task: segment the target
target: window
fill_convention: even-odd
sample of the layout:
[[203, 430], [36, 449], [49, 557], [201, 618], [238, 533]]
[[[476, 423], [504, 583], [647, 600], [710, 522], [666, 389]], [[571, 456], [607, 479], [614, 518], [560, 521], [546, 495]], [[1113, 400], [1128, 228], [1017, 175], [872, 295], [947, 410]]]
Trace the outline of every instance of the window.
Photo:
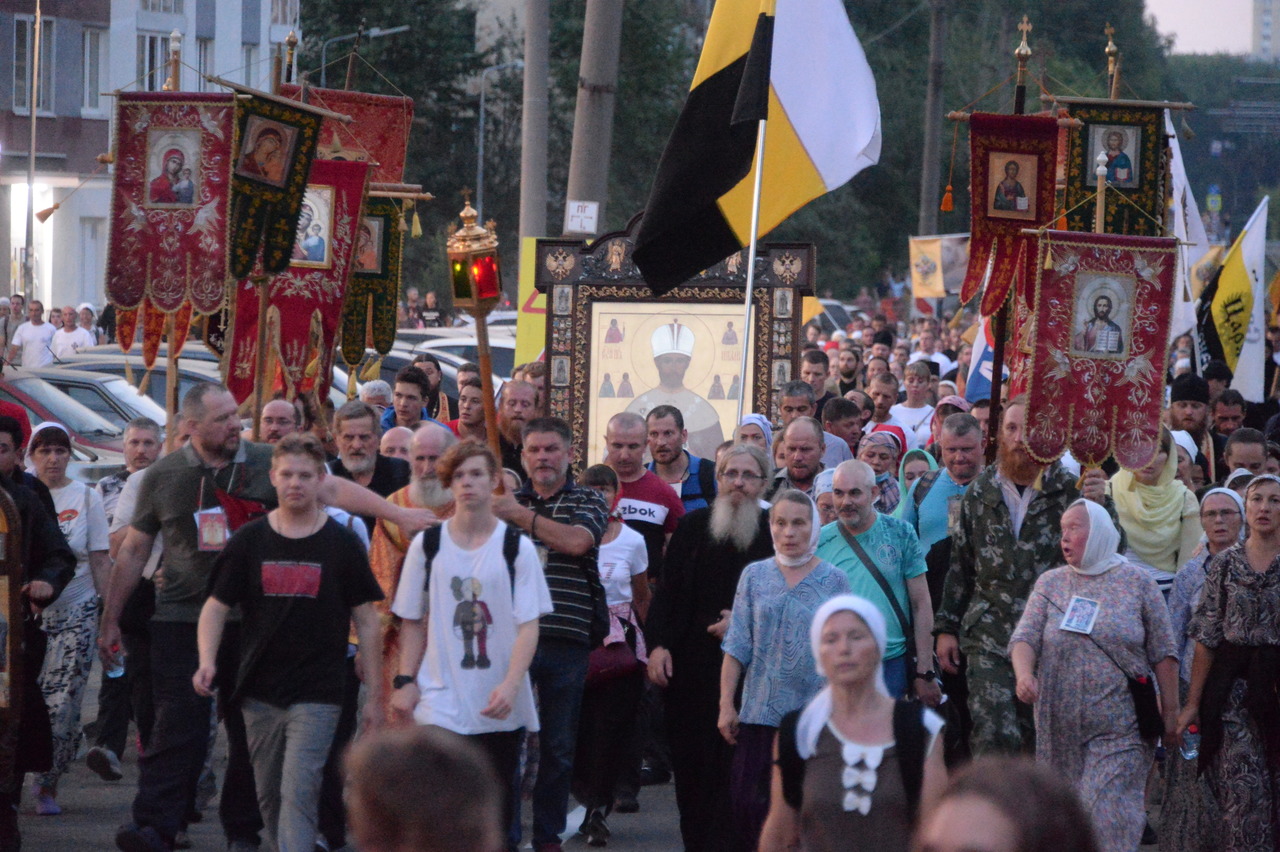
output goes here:
[[290, 26], [295, 25], [299, 17], [299, 5], [298, 0], [271, 0], [271, 24], [276, 25], [283, 25]]
[[104, 105], [100, 94], [104, 87], [103, 72], [106, 67], [104, 54], [106, 45], [105, 33], [102, 29], [86, 28], [83, 32], [83, 49], [84, 89], [81, 109], [88, 112], [97, 113], [103, 111]]
[[196, 66], [199, 73], [197, 81], [197, 91], [204, 92], [210, 91], [210, 83], [205, 79], [206, 75], [213, 75], [213, 38], [197, 38], [197, 61]]
[[169, 36], [165, 34], [138, 34], [137, 39], [137, 73], [139, 89], [143, 91], [162, 91], [168, 72], [168, 46]]
[[141, 0], [140, 5], [140, 9], [144, 11], [177, 14], [183, 14], [183, 5], [182, 0]]
[[[13, 95], [14, 112], [26, 113], [30, 110], [31, 84], [31, 60], [34, 54], [34, 19], [30, 16], [15, 16]], [[51, 113], [54, 100], [55, 56], [54, 52], [55, 34], [55, 20], [43, 17], [40, 34], [39, 79], [37, 113]]]
[[245, 84], [249, 86], [254, 86], [259, 75], [257, 67], [257, 45], [247, 44], [243, 44], [243, 71]]

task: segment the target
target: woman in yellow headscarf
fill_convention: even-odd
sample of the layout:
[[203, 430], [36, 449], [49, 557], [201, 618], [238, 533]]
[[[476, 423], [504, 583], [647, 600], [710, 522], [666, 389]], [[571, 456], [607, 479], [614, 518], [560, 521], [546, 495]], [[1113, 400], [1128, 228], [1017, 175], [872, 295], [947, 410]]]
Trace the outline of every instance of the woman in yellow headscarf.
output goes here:
[[1166, 597], [1178, 569], [1199, 546], [1203, 530], [1199, 518], [1199, 506], [1195, 495], [1176, 478], [1178, 461], [1171, 432], [1162, 427], [1160, 441], [1156, 454], [1147, 466], [1137, 471], [1122, 469], [1111, 478], [1108, 485], [1128, 546], [1126, 554], [1133, 562], [1147, 568]]

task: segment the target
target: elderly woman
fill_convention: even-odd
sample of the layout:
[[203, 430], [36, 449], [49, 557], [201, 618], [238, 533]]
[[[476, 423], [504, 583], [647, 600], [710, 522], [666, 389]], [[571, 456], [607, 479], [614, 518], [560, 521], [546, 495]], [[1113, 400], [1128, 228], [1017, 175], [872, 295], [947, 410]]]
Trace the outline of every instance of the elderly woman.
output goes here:
[[814, 479], [814, 498], [819, 514], [821, 525], [825, 526], [838, 520], [838, 513], [835, 504], [833, 489], [834, 467], [820, 472]]
[[767, 418], [753, 412], [743, 416], [733, 438], [735, 443], [748, 443], [758, 447], [768, 455], [771, 453], [772, 439], [772, 428]]
[[940, 716], [922, 706], [892, 699], [887, 690], [881, 661], [887, 641], [884, 618], [875, 605], [860, 596], [842, 595], [821, 605], [810, 626], [810, 649], [827, 684], [801, 712], [792, 712], [783, 718], [776, 743], [770, 807], [759, 849], [766, 852], [794, 849], [906, 852], [917, 814], [937, 797], [947, 778], [938, 736], [944, 724]]
[[868, 464], [875, 473], [879, 495], [873, 505], [875, 509], [883, 514], [892, 514], [900, 503], [901, 493], [899, 483], [894, 476], [902, 449], [899, 439], [892, 431], [877, 429], [862, 437], [859, 447], [858, 459]]
[[1156, 454], [1147, 466], [1137, 471], [1122, 469], [1111, 477], [1108, 487], [1128, 544], [1127, 557], [1147, 570], [1163, 593], [1167, 594], [1173, 582], [1174, 574], [1199, 546], [1202, 530], [1199, 518], [1199, 505], [1194, 494], [1178, 479], [1178, 458], [1172, 433], [1162, 428]]
[[[718, 728], [726, 741], [735, 747], [731, 775], [731, 799], [738, 831], [734, 848], [753, 851], [769, 806], [769, 769], [775, 734], [784, 715], [803, 706], [822, 686], [807, 639], [807, 629], [817, 609], [831, 597], [849, 592], [848, 580], [839, 568], [815, 556], [820, 526], [815, 505], [806, 494], [790, 488], [778, 494], [768, 515], [775, 556], [746, 566], [739, 579], [723, 647]], [[741, 709], [734, 704], [739, 682], [743, 681]]]
[[1153, 759], [1155, 742], [1143, 738], [1129, 679], [1148, 678], [1153, 667], [1163, 702], [1163, 725], [1170, 745], [1177, 721], [1176, 654], [1166, 606], [1152, 578], [1117, 553], [1120, 535], [1103, 506], [1080, 498], [1061, 516], [1061, 548], [1068, 565], [1045, 572], [1036, 582], [1010, 643], [1018, 699], [1035, 706], [1036, 757], [1074, 781], [1094, 822], [1102, 852], [1132, 852], [1138, 848], [1145, 824], [1144, 784]]
[[42, 611], [41, 626], [48, 643], [40, 679], [41, 689], [53, 728], [53, 759], [50, 771], [36, 776], [34, 794], [36, 814], [50, 816], [62, 813], [56, 799], [58, 781], [76, 755], [82, 736], [80, 718], [82, 701], [95, 650], [101, 593], [105, 592], [110, 568], [107, 520], [99, 492], [66, 476], [72, 448], [68, 433], [60, 424], [45, 422], [32, 432], [27, 451], [40, 482], [47, 486], [54, 501], [59, 526], [76, 558], [75, 575], [55, 602]]
[[1280, 531], [1280, 477], [1262, 474], [1250, 482], [1244, 499], [1248, 533], [1245, 542], [1231, 546], [1211, 559], [1189, 634], [1196, 644], [1187, 699], [1179, 720], [1179, 735], [1184, 736], [1188, 725], [1199, 724], [1202, 737], [1199, 753], [1201, 773], [1207, 776], [1223, 818], [1218, 822], [1217, 848], [1229, 852], [1273, 851], [1280, 842], [1280, 703], [1276, 697], [1280, 682]]
[[[1244, 501], [1235, 491], [1216, 487], [1205, 494], [1200, 504], [1200, 518], [1205, 534], [1204, 547], [1183, 566], [1175, 577], [1168, 601], [1173, 635], [1181, 650], [1179, 665], [1179, 692], [1184, 701], [1190, 687], [1195, 642], [1188, 633], [1193, 614], [1200, 601], [1212, 558], [1244, 539]], [[1208, 852], [1216, 848], [1219, 814], [1206, 780], [1198, 774], [1198, 759], [1185, 760], [1177, 749], [1170, 751], [1166, 764], [1166, 790], [1161, 812], [1160, 848], [1175, 852]]]

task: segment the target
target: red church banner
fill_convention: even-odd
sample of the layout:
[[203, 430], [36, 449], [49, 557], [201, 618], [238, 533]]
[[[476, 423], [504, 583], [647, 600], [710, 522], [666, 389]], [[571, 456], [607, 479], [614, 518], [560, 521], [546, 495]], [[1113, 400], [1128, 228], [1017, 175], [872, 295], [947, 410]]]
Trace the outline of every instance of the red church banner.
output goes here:
[[1039, 227], [1053, 218], [1059, 126], [1053, 116], [1021, 116], [974, 113], [970, 118], [971, 176], [971, 232], [969, 264], [961, 289], [961, 302], [968, 302], [982, 290], [983, 296], [980, 308], [983, 315], [993, 315], [1003, 303], [1016, 279], [1022, 282], [1018, 290], [1030, 296], [1030, 282], [1034, 280], [1035, 238], [1021, 233], [1023, 229]]
[[1027, 377], [1028, 404], [1026, 449], [1033, 458], [1046, 464], [1068, 451], [1084, 466], [1098, 466], [1111, 454], [1122, 467], [1136, 471], [1150, 462], [1158, 446], [1170, 323], [1174, 294], [1177, 239], [1123, 236], [1048, 230], [1041, 236], [1037, 286], [1031, 315], [1034, 326]]
[[152, 363], [167, 316], [182, 309], [186, 317], [218, 311], [224, 298], [228, 217], [228, 188], [232, 141], [233, 97], [221, 94], [139, 92], [119, 94], [116, 115], [115, 168], [111, 205], [106, 284], [107, 296], [117, 308], [121, 345], [127, 349], [133, 343], [135, 327], [143, 327], [144, 356]]
[[[399, 183], [403, 181], [408, 141], [414, 110], [412, 98], [308, 87], [305, 91], [307, 103], [341, 114], [349, 115], [353, 120], [348, 125], [326, 117], [322, 122], [316, 156], [321, 159], [369, 162], [373, 165], [369, 180], [376, 183]], [[281, 86], [281, 95], [296, 100], [303, 100], [303, 90], [294, 83]]]
[[[249, 398], [254, 390], [258, 323], [265, 320], [270, 354], [289, 399], [314, 387], [321, 399], [327, 395], [342, 309], [362, 227], [366, 227], [362, 207], [369, 168], [366, 163], [318, 160], [313, 161], [300, 210], [289, 268], [261, 284], [250, 278], [236, 282], [230, 313], [231, 323], [226, 335], [224, 366], [226, 383], [239, 403]], [[259, 316], [259, 286], [269, 286], [267, 317]]]

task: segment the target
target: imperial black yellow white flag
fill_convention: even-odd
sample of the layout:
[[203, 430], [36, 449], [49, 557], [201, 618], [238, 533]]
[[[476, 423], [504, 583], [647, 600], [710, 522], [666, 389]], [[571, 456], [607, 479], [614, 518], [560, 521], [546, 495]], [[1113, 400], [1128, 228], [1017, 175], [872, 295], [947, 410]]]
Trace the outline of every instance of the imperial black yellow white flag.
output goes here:
[[633, 257], [651, 288], [660, 295], [749, 244], [757, 126], [767, 103], [767, 123], [758, 236], [763, 236], [808, 202], [843, 185], [863, 169], [878, 162], [881, 148], [880, 116], [874, 77], [840, 0], [717, 0], [690, 93], [664, 152], [637, 239]]

